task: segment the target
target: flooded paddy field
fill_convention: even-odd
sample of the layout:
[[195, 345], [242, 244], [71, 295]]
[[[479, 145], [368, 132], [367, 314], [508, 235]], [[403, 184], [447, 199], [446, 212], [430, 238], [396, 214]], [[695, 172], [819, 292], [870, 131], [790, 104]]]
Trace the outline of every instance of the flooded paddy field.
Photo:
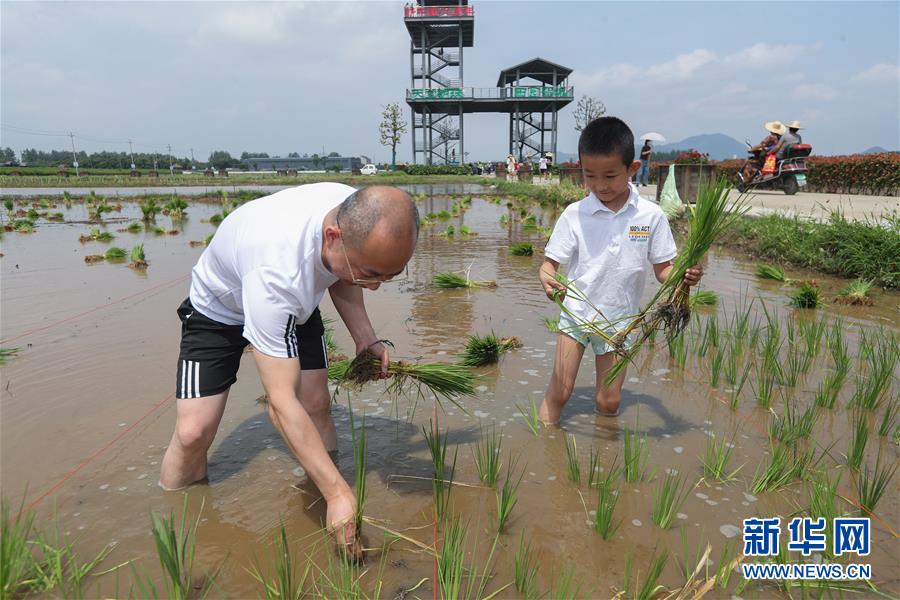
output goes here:
[[[788, 597], [775, 583], [745, 583], [735, 562], [741, 556], [743, 519], [781, 516], [783, 546], [793, 516], [833, 516], [810, 505], [831, 507], [834, 515], [859, 516], [858, 474], [895, 469], [898, 462], [897, 293], [874, 292], [871, 308], [830, 303], [845, 282], [793, 269], [790, 278], [817, 280], [828, 304], [815, 311], [789, 307], [790, 285], [755, 278], [753, 263], [721, 250], [710, 253], [701, 288], [719, 293], [719, 306], [697, 307], [691, 327], [670, 351], [661, 338], [629, 367], [618, 418], [593, 414], [594, 361], [586, 357], [559, 426], [531, 431], [521, 413], [541, 399], [553, 362], [556, 336], [542, 322], [559, 314], [537, 283], [543, 229], [553, 225], [555, 213], [508, 199], [481, 199], [477, 186], [411, 186], [422, 215], [433, 214], [409, 266], [409, 279], [365, 294], [375, 331], [395, 344], [392, 357], [407, 361], [454, 362], [471, 334], [518, 337], [523, 347], [507, 351], [498, 365], [478, 368], [477, 397], [462, 399], [466, 412], [448, 403], [436, 409], [441, 432], [448, 432], [448, 463], [455, 461], [449, 511], [467, 527], [464, 565], [488, 576], [482, 596], [536, 597], [516, 590], [516, 555], [524, 538], [537, 569], [532, 588], [546, 597], [612, 597], [625, 588], [626, 564], [642, 585], [653, 559], [668, 556], [657, 583], [677, 591], [700, 565], [694, 583], [720, 575], [706, 597]], [[187, 294], [190, 270], [203, 250], [201, 242], [216, 229], [208, 220], [223, 209], [214, 203], [190, 203], [184, 221], [155, 217], [164, 234], [126, 226], [142, 217], [139, 204], [123, 200], [120, 210], [102, 215], [113, 241], [78, 241], [93, 228], [86, 204], [48, 208], [64, 213], [64, 223], [39, 220], [32, 234], [9, 232], [2, 237], [2, 346], [20, 349], [2, 368], [2, 480], [4, 498], [34, 506], [40, 519], [74, 535], [86, 558], [115, 542], [104, 569], [130, 560], [161, 582], [150, 526], [150, 512], [181, 514], [185, 493], [163, 493], [157, 486], [159, 466], [174, 424], [174, 379], [180, 324], [174, 311]], [[349, 596], [323, 582], [334, 568], [320, 528], [325, 508], [256, 400], [263, 391], [247, 354], [210, 455], [210, 483], [187, 490], [190, 514], [198, 517], [196, 574], [216, 571], [213, 596], [258, 597], [264, 592], [248, 570], [272, 571], [272, 541], [284, 523], [298, 567], [313, 562], [306, 590], [330, 597]], [[339, 437], [338, 467], [352, 485], [355, 471], [347, 402], [358, 417], [365, 413], [368, 453], [366, 545], [371, 549], [367, 564], [351, 576], [369, 597], [381, 581], [381, 597], [432, 597], [436, 569], [429, 548], [444, 549], [449, 525], [434, 527], [431, 455], [423, 433], [433, 415], [432, 400], [382, 395], [383, 383], [336, 395], [334, 411]], [[873, 584], [881, 593], [900, 595], [900, 478], [894, 476], [872, 512], [872, 551], [868, 557], [824, 558], [825, 562], [871, 563]], [[492, 426], [500, 436], [500, 483], [521, 476], [516, 505], [498, 537], [496, 491], [480, 482], [472, 450]], [[87, 595], [128, 595], [132, 572], [128, 567], [87, 581]], [[148, 268], [128, 269], [128, 261], [85, 263], [85, 256], [143, 243]], [[441, 290], [431, 284], [435, 273], [450, 271], [497, 283], [497, 288]], [[711, 440], [732, 450], [721, 482], [703, 471]], [[660, 527], [657, 500], [667, 480], [680, 485], [667, 529]], [[605, 537], [595, 530], [598, 496], [615, 499], [611, 530]], [[340, 351], [352, 353], [350, 337], [337, 321], [334, 334]], [[509, 246], [522, 241], [535, 244], [535, 256], [511, 256]], [[878, 597], [874, 589], [855, 584], [851, 597]], [[788, 466], [780, 478], [770, 466], [787, 452]], [[631, 474], [614, 472], [607, 485], [596, 482], [627, 463]], [[326, 294], [322, 313], [337, 318]], [[814, 561], [793, 551], [786, 562]], [[405, 539], [387, 536], [382, 528], [401, 533]], [[838, 363], [849, 365], [837, 383]], [[469, 207], [459, 204], [464, 195], [474, 196]]]

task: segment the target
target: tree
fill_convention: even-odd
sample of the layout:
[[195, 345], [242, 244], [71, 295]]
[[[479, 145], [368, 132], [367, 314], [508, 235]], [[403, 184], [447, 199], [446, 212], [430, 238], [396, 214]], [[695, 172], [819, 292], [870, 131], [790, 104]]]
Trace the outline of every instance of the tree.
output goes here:
[[584, 95], [577, 103], [574, 114], [575, 122], [575, 130], [580, 132], [592, 121], [602, 116], [606, 113], [606, 107], [601, 101], [590, 96]]
[[291, 152], [288, 154], [288, 158], [300, 158], [300, 157], [299, 153], [295, 152]]
[[383, 145], [392, 147], [392, 156], [391, 169], [396, 171], [396, 149], [401, 140], [401, 135], [406, 132], [407, 123], [402, 119], [402, 115], [399, 103], [388, 103], [384, 108], [382, 114], [383, 120], [379, 126], [380, 142]]
[[340, 153], [336, 152], [333, 151], [328, 154], [327, 157], [340, 157], [341, 155]]
[[212, 152], [208, 158], [210, 165], [218, 169], [224, 169], [233, 165], [235, 161], [228, 151], [218, 150]]
[[242, 160], [256, 158], [269, 158], [268, 154], [264, 152], [248, 152], [244, 151], [246, 152], [242, 152], [240, 159]]
[[16, 162], [16, 156], [15, 151], [11, 148], [8, 147], [0, 149], [0, 162]]

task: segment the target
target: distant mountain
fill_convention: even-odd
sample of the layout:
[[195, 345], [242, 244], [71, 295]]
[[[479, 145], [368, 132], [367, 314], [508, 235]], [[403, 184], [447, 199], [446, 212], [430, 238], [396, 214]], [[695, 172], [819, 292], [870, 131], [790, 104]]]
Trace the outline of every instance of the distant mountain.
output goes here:
[[862, 154], [875, 154], [891, 152], [898, 152], [896, 151], [890, 151], [882, 147], [878, 146], [874, 146], [862, 152]]
[[[661, 153], [677, 150], [684, 150], [695, 149], [709, 156], [712, 160], [722, 160], [736, 157], [740, 158], [746, 156], [746, 145], [724, 134], [716, 133], [714, 134], [703, 134], [689, 137], [677, 142], [662, 144], [654, 143], [654, 150]], [[637, 144], [638, 149], [642, 145], [642, 141]]]

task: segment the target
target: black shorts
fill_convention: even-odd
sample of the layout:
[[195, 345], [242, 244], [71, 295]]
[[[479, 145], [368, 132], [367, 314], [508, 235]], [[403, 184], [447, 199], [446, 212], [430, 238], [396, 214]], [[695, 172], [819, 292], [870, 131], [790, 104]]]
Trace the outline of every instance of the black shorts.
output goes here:
[[[243, 336], [243, 326], [222, 324], [207, 317], [195, 309], [188, 298], [179, 306], [177, 313], [182, 323], [182, 332], [176, 382], [176, 398], [194, 398], [210, 396], [223, 392], [236, 382], [241, 356], [249, 343]], [[303, 370], [324, 369], [328, 367], [324, 334], [324, 325], [317, 307], [308, 320], [295, 328], [298, 350], [298, 358]]]

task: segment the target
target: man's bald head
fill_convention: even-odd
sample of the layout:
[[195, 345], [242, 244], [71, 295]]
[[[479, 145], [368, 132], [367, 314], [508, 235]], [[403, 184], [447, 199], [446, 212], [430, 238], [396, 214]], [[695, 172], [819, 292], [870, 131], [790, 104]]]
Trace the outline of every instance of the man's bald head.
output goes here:
[[375, 185], [361, 188], [346, 198], [339, 207], [337, 217], [344, 242], [348, 247], [357, 249], [362, 247], [367, 238], [376, 230], [397, 240], [409, 239], [416, 240], [419, 232], [419, 216], [418, 211], [411, 197], [405, 192], [395, 187], [389, 186]]

